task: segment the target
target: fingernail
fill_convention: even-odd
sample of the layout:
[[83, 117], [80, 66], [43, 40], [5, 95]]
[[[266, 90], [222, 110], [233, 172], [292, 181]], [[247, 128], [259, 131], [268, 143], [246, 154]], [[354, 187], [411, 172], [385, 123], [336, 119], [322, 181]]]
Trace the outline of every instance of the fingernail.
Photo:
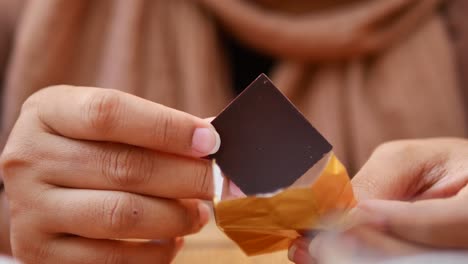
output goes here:
[[288, 259], [291, 261], [293, 261], [298, 247], [296, 244], [292, 244], [289, 249], [288, 254]]
[[221, 142], [219, 134], [213, 129], [207, 128], [196, 128], [193, 135], [192, 142], [192, 149], [204, 155], [208, 155], [216, 153], [219, 150]]
[[209, 220], [210, 214], [210, 209], [208, 205], [207, 206], [204, 202], [200, 202], [198, 206], [199, 215], [201, 226], [205, 226]]

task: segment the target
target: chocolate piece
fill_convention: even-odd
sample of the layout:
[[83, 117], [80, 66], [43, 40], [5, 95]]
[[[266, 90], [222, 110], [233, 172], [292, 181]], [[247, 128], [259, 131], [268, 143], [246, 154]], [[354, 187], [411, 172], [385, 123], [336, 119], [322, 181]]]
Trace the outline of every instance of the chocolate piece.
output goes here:
[[216, 161], [225, 175], [231, 180], [246, 194], [268, 193], [289, 186], [301, 176], [327, 153], [331, 150], [331, 146], [280, 91], [273, 85], [266, 75], [262, 74], [253, 82], [211, 122], [221, 136], [221, 146], [218, 152], [212, 156]]

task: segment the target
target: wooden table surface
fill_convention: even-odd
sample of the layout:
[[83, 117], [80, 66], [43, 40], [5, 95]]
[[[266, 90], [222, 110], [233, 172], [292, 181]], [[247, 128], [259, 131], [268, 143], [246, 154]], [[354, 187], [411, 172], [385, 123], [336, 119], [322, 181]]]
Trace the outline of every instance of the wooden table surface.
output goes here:
[[178, 264], [195, 263], [212, 264], [210, 263], [237, 264], [264, 264], [273, 264], [292, 263], [287, 260], [287, 251], [282, 251], [277, 253], [254, 257], [248, 257], [231, 241], [217, 228], [213, 220], [199, 233], [185, 238], [185, 245], [176, 258], [174, 263]]

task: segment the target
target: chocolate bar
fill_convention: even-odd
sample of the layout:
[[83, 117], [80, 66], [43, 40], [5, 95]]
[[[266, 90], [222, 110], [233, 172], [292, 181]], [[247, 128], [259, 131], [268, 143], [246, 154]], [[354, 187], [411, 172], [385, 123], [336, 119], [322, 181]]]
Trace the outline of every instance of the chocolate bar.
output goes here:
[[210, 157], [215, 159], [225, 176], [237, 185], [246, 195], [271, 193], [291, 185], [326, 154], [330, 152], [332, 147], [329, 143], [307, 120], [281, 92], [273, 84], [266, 75], [261, 74], [211, 122], [221, 137], [221, 146], [218, 152]]

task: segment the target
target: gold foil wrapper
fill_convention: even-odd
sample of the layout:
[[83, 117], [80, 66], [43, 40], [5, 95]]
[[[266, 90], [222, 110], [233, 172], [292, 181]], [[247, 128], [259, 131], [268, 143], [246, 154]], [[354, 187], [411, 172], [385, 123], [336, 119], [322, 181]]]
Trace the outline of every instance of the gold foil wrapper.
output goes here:
[[313, 183], [308, 187], [297, 187], [285, 189], [280, 192], [270, 196], [250, 196], [229, 200], [214, 199], [214, 207], [216, 222], [219, 228], [243, 250], [248, 256], [263, 254], [287, 249], [292, 241], [300, 236], [301, 232], [315, 230], [326, 230], [336, 225], [344, 214], [356, 204], [349, 177], [345, 168], [332, 152], [325, 167]]

